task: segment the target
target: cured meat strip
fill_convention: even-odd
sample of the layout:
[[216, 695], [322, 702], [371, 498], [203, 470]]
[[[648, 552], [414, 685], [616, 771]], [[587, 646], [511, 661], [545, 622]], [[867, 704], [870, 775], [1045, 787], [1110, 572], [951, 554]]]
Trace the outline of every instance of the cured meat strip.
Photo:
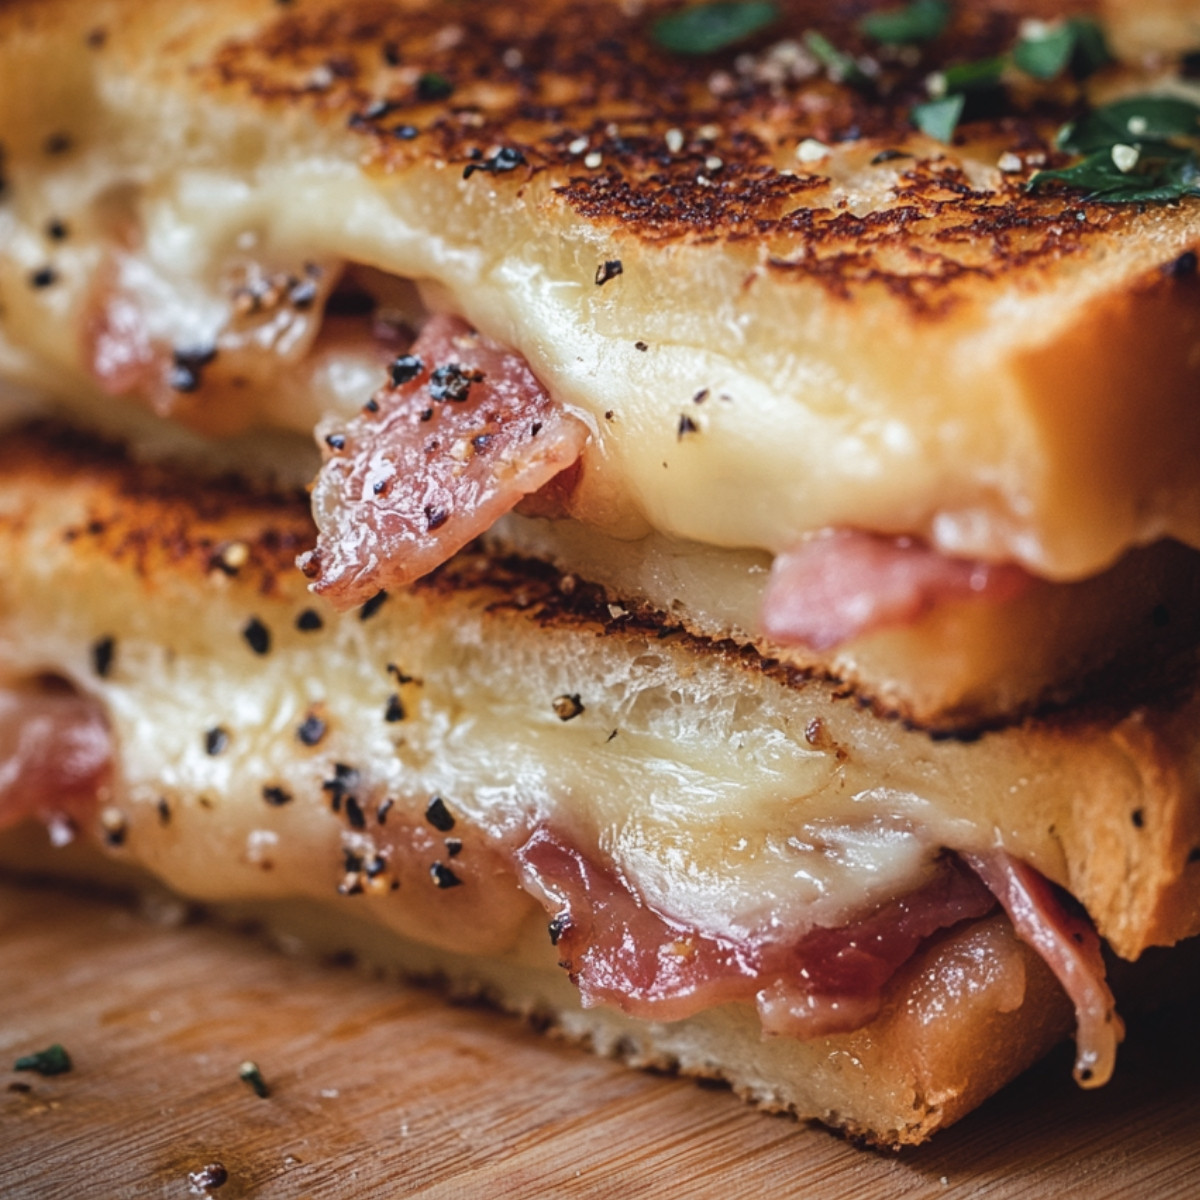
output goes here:
[[964, 855], [966, 861], [996, 896], [1008, 914], [1018, 935], [1036, 949], [1056, 976], [1075, 1006], [1077, 1016], [1075, 1079], [1082, 1087], [1099, 1087], [1108, 1081], [1114, 1068], [1117, 1046], [1123, 1037], [1124, 1027], [1115, 1010], [1115, 1000], [1107, 983], [1099, 938], [1088, 921], [1067, 911], [1050, 883], [1038, 871], [1000, 850], [987, 855]]
[[111, 735], [98, 704], [73, 692], [38, 692], [0, 689], [0, 829], [32, 816], [46, 822], [57, 840], [69, 840], [75, 828], [89, 823], [111, 771], [112, 753]]
[[764, 1031], [800, 1037], [809, 1037], [861, 1028], [879, 1013], [884, 985], [928, 937], [963, 920], [981, 917], [994, 908], [994, 900], [955, 856], [946, 857], [932, 881], [839, 928], [814, 928], [793, 946], [774, 947], [764, 957], [764, 979], [777, 978], [756, 995]]
[[791, 941], [733, 932], [723, 936], [688, 928], [648, 907], [613, 870], [602, 867], [552, 831], [542, 828], [516, 853], [527, 885], [553, 915], [551, 933], [586, 1005], [609, 1004], [648, 1020], [679, 1020], [713, 1006], [733, 1001], [756, 1002], [766, 1033], [811, 1037], [853, 1030], [869, 1022], [879, 1011], [883, 986], [926, 937], [961, 920], [982, 916], [995, 907], [989, 891], [953, 857], [945, 859], [929, 884], [837, 929], [813, 928]]
[[429, 321], [410, 351], [391, 365], [391, 385], [380, 390], [359, 417], [344, 426], [320, 428], [327, 457], [313, 490], [313, 508], [319, 531], [317, 547], [299, 562], [314, 588], [342, 609], [363, 603], [382, 589], [407, 584], [436, 568], [519, 503], [577, 462], [588, 436], [588, 426], [553, 402], [520, 355], [501, 347], [452, 317], [436, 316]]
[[891, 539], [858, 531], [838, 530], [808, 540], [775, 557], [763, 602], [762, 624], [765, 634], [782, 644], [803, 644], [817, 651], [832, 648], [853, 638], [885, 627], [910, 625], [941, 602], [970, 599], [999, 602], [1015, 598], [1033, 583], [1033, 576], [1015, 564], [994, 565], [950, 558], [910, 538]]

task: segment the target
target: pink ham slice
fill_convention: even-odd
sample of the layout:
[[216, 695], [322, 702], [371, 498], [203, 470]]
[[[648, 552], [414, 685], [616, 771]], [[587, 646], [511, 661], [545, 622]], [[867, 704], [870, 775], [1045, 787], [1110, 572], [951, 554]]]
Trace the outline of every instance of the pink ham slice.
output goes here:
[[89, 826], [112, 769], [112, 737], [97, 703], [71, 692], [29, 692], [4, 689], [0, 691], [0, 830], [31, 817], [48, 823], [59, 837], [69, 838], [72, 830]]
[[925, 938], [964, 919], [982, 916], [996, 906], [993, 895], [953, 857], [944, 860], [931, 881], [919, 890], [837, 929], [814, 928], [788, 943], [746, 935], [721, 936], [692, 930], [646, 906], [614, 871], [602, 867], [553, 832], [542, 827], [516, 854], [527, 887], [553, 915], [552, 935], [586, 1005], [608, 1004], [645, 1019], [673, 1021], [730, 1001], [756, 1002], [765, 1032], [810, 1038], [859, 1028], [878, 1014], [883, 986]]
[[429, 321], [406, 358], [397, 360], [392, 385], [380, 390], [365, 411], [342, 428], [321, 428], [328, 457], [313, 489], [313, 508], [319, 531], [317, 547], [299, 562], [315, 589], [343, 609], [361, 604], [383, 589], [405, 585], [432, 571], [518, 504], [578, 461], [588, 435], [587, 426], [551, 400], [521, 356], [476, 333], [456, 317], [436, 316]]
[[1056, 976], [1075, 1007], [1077, 1016], [1075, 1078], [1082, 1087], [1099, 1087], [1108, 1081], [1114, 1068], [1117, 1048], [1125, 1029], [1115, 1011], [1115, 1000], [1107, 984], [1099, 938], [1087, 921], [1068, 912], [1051, 885], [1038, 871], [1000, 850], [987, 855], [965, 855], [965, 860], [989, 887], [1008, 914], [1019, 937], [1035, 948]]
[[825, 650], [881, 628], [910, 625], [941, 603], [967, 599], [1001, 602], [1019, 597], [1033, 582], [1033, 577], [1017, 564], [990, 564], [950, 558], [910, 538], [892, 539], [856, 531], [838, 530], [811, 539], [775, 557], [765, 594], [761, 617], [764, 632], [778, 643]]

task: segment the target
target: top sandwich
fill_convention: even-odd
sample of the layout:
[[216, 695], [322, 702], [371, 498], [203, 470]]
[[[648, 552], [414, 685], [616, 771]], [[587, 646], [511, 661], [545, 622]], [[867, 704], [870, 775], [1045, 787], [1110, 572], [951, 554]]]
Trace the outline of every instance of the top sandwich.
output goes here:
[[[328, 461], [315, 493], [321, 545], [303, 564], [318, 591], [347, 606], [421, 575], [479, 534], [602, 583], [624, 603], [641, 601], [705, 636], [732, 637], [771, 656], [851, 682], [866, 701], [931, 727], [962, 730], [1067, 699], [1114, 659], [1143, 656], [1189, 632], [1199, 539], [1196, 261], [1200, 202], [1111, 204], [1059, 183], [1030, 189], [1035, 172], [1074, 161], [1054, 138], [1064, 121], [1122, 95], [1197, 95], [1174, 53], [1190, 34], [1184, 13], [1071, 5], [1072, 19], [1103, 16], [1118, 63], [1041, 79], [1013, 64], [1012, 47], [1063, 29], [1027, 24], [1062, 5], [962, 6], [921, 45], [881, 35], [864, 4], [735, 5], [730, 47], [665, 4], [444, 5], [222, 0], [199, 7], [42, 0], [0, 12], [0, 109], [8, 115], [0, 208], [0, 369], [97, 425], [151, 443], [178, 425], [220, 442], [224, 458], [307, 481], [317, 464], [305, 445], [318, 427]], [[978, 77], [955, 129], [918, 132], [913, 113]]]
[[1076, 1008], [1079, 1080], [1106, 1080], [1121, 1032], [1098, 945], [1131, 959], [1200, 929], [1196, 738], [1200, 510], [1195, 477], [1200, 128], [1184, 15], [1023, 6], [724, 4], [209, 3], [202, 7], [39, 0], [0, 10], [0, 368], [22, 406], [107, 432], [108, 446], [57, 425], [9, 433], [0, 458], [0, 745], [5, 860], [40, 863], [18, 826], [32, 818], [204, 899], [312, 900], [368, 916], [422, 945], [408, 969], [441, 970], [650, 1060], [723, 1075], [752, 1096], [888, 1142], [914, 1141], [975, 1103], [1067, 1028], [1055, 976]]

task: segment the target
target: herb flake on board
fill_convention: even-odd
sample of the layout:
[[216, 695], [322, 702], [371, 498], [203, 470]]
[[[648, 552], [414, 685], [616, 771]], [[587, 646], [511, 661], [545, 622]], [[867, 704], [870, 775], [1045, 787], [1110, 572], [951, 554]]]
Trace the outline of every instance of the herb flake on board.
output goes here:
[[68, 1053], [61, 1044], [55, 1043], [44, 1050], [20, 1057], [14, 1062], [13, 1071], [32, 1071], [45, 1076], [52, 1076], [66, 1073], [72, 1070], [72, 1062]]
[[247, 1060], [240, 1065], [238, 1073], [241, 1080], [248, 1085], [257, 1097], [266, 1099], [270, 1096], [270, 1090], [257, 1064], [251, 1060]]

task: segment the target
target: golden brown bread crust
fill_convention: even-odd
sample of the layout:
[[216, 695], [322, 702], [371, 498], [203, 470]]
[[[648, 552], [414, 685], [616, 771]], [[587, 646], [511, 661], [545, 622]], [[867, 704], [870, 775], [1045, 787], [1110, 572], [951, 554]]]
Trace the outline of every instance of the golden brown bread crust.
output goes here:
[[[791, 3], [758, 42], [699, 61], [657, 49], [650, 31], [667, 4], [518, 6], [315, 1], [294, 7], [221, 0], [203, 7], [53, 0], [5, 7], [0, 24], [15, 249], [0, 258], [0, 283], [12, 302], [0, 354], [19, 376], [62, 394], [88, 419], [113, 408], [93, 345], [74, 353], [46, 335], [50, 315], [86, 325], [107, 285], [87, 254], [106, 256], [123, 233], [171, 294], [193, 267], [212, 288], [249, 244], [299, 270], [306, 256], [420, 282], [428, 306], [450, 308], [524, 356], [551, 394], [593, 426], [568, 516], [619, 540], [655, 533], [725, 549], [779, 555], [825, 527], [916, 537], [953, 557], [1019, 563], [1048, 581], [1090, 578], [1136, 547], [1168, 536], [1200, 546], [1200, 504], [1191, 467], [1199, 433], [1196, 279], [1177, 265], [1200, 240], [1200, 201], [1141, 207], [1086, 203], [1069, 191], [1030, 195], [1023, 189], [1059, 122], [1083, 102], [1073, 85], [1013, 86], [1011, 115], [967, 123], [948, 147], [905, 124], [931, 66], [1009, 44], [1022, 15], [1046, 14], [1046, 6], [963, 7], [952, 30], [914, 66], [886, 62], [878, 96], [830, 81], [813, 63], [795, 67], [809, 22], [855, 50], [866, 46], [851, 25], [866, 6]], [[167, 395], [153, 401], [172, 420], [312, 429], [312, 411], [268, 384], [239, 404]], [[43, 232], [67, 196], [85, 198], [69, 213], [80, 239], [48, 251]], [[1185, 85], [1131, 68], [1095, 90]], [[27, 289], [47, 260], [61, 267], [55, 288]], [[830, 139], [829, 155], [797, 155], [807, 135]], [[695, 436], [677, 434], [697, 395], [718, 399], [689, 416]], [[1137, 381], [1152, 380], [1144, 411], [1127, 400]], [[1132, 7], [1113, 8], [1116, 47]], [[174, 221], [180, 237], [139, 237]], [[76, 250], [98, 227], [109, 243]], [[44, 153], [65, 136], [71, 153]]]
[[[1121, 236], [1138, 214], [1128, 207], [1027, 195], [1022, 174], [980, 185], [911, 127], [909, 110], [926, 97], [925, 78], [939, 62], [980, 60], [1011, 48], [1021, 19], [1104, 14], [1089, 0], [957, 6], [953, 22], [928, 55], [909, 67], [885, 59], [885, 84], [857, 91], [816, 75], [798, 89], [736, 60], [818, 25], [849, 54], [878, 53], [855, 23], [878, 6], [869, 0], [784, 0], [781, 17], [763, 34], [726, 52], [704, 56], [673, 55], [654, 44], [653, 20], [679, 6], [672, 0], [623, 5], [607, 0], [469, 6], [452, 12], [424, 0], [321, 0], [294, 7], [223, 0], [191, 15], [147, 4], [132, 21], [121, 8], [66, 0], [8, 4], [0, 22], [27, 34], [52, 33], [64, 18], [79, 26], [95, 49], [149, 78], [165, 49], [164, 71], [187, 62], [196, 92], [251, 100], [278, 114], [299, 109], [331, 130], [348, 129], [368, 168], [389, 175], [416, 166], [472, 167], [520, 184], [549, 181], [558, 200], [597, 228], [644, 243], [739, 246], [778, 283], [817, 282], [832, 298], [851, 299], [865, 288], [881, 288], [902, 302], [912, 316], [933, 318], [997, 279], [1037, 274]], [[860, 213], [829, 203], [821, 165], [798, 168], [791, 151], [805, 137], [831, 145], [852, 142], [861, 166], [881, 150], [903, 149], [912, 159], [886, 208]], [[970, 124], [957, 139], [1060, 160], [1052, 134], [1079, 106], [1072, 88], [1040, 92], [1028, 110]], [[488, 155], [500, 145], [520, 152], [524, 160], [511, 174], [490, 169]], [[682, 128], [690, 132], [683, 154], [663, 154], [664, 134]], [[421, 80], [433, 76], [449, 90], [433, 99], [422, 93]], [[602, 160], [602, 169], [585, 169], [579, 138]], [[1128, 19], [1121, 6], [1110, 5], [1109, 17]]]
[[[924, 97], [929, 61], [902, 70], [886, 98], [818, 79], [786, 95], [762, 80], [736, 78], [729, 95], [713, 87], [713, 73], [734, 55], [684, 57], [658, 49], [649, 33], [654, 19], [674, 3], [621, 6], [608, 0], [534, 5], [482, 5], [455, 13], [452, 25], [442, 5], [366, 3], [310, 4], [285, 12], [247, 38], [225, 42], [197, 74], [198, 87], [251, 96], [272, 108], [306, 107], [327, 122], [347, 122], [375, 170], [389, 174], [419, 163], [479, 164], [493, 145], [518, 149], [527, 161], [512, 176], [519, 182], [547, 174], [561, 199], [591, 224], [647, 243], [748, 244], [777, 280], [815, 280], [832, 297], [850, 299], [864, 286], [879, 285], [917, 314], [934, 317], [975, 284], [1048, 268], [1129, 226], [1130, 209], [1027, 196], [1022, 177], [1000, 181], [999, 195], [977, 188], [962, 170], [941, 162], [938, 146], [915, 137], [907, 113]], [[864, 163], [881, 147], [913, 147], [917, 155], [887, 209], [860, 215], [822, 203], [828, 178], [819, 171], [782, 175], [778, 165], [804, 137], [830, 144], [856, 140]], [[937, 43], [939, 60], [978, 60], [1011, 47], [1021, 16], [1048, 17], [1093, 10], [1095, 6], [1028, 3], [1013, 8], [960, 6], [951, 32]], [[844, 49], [857, 55], [873, 49], [854, 24], [874, 3], [788, 0], [781, 21], [745, 48], [753, 51], [819, 24]], [[1071, 110], [1042, 102], [1036, 115], [972, 125], [972, 140], [1000, 139], [1023, 150], [1055, 157], [1050, 135]], [[677, 127], [718, 129], [714, 137], [697, 137], [683, 156], [663, 155], [664, 134]], [[422, 100], [419, 80], [432, 73], [454, 87], [448, 101]], [[586, 171], [574, 142], [584, 136], [604, 170]], [[406, 125], [421, 131], [411, 141], [395, 133]], [[713, 188], [706, 169], [726, 186]]]

